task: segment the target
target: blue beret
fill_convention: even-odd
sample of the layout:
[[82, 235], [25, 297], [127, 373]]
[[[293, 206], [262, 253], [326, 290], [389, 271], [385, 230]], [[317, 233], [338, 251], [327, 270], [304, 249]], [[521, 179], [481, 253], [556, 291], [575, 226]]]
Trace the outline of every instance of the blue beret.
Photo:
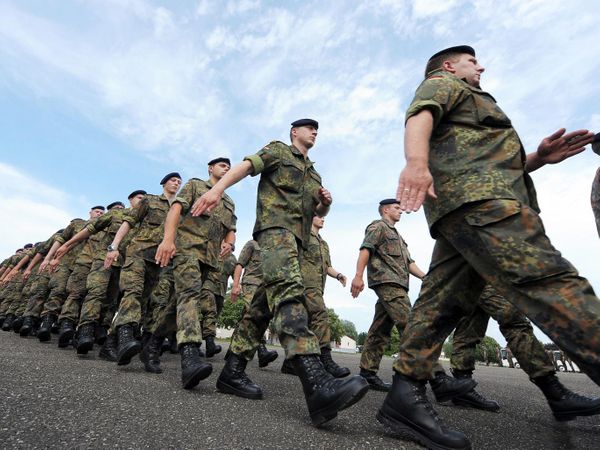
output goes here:
[[470, 46], [464, 45], [460, 45], [458, 46], [450, 47], [440, 51], [436, 53], [429, 58], [429, 60], [431, 60], [441, 55], [453, 53], [468, 54], [475, 56], [475, 50]]
[[181, 181], [181, 177], [179, 173], [177, 172], [172, 172], [164, 176], [160, 183], [160, 185], [164, 185], [169, 179], [175, 177], [180, 179]]
[[381, 206], [393, 204], [399, 204], [400, 202], [394, 198], [389, 198], [380, 201], [379, 204]]
[[144, 190], [136, 190], [129, 194], [128, 199], [130, 199], [136, 196], [142, 194], [140, 195], [145, 195], [148, 193]]
[[90, 209], [93, 210], [98, 209], [104, 211], [105, 209], [105, 207], [100, 205], [96, 206], [94, 206]]
[[125, 205], [120, 201], [115, 201], [108, 205], [107, 206], [107, 210], [109, 210], [115, 207], [116, 206], [120, 206], [124, 208], [125, 208]]
[[319, 125], [317, 121], [316, 121], [312, 119], [305, 118], [307, 119], [300, 119], [293, 122], [291, 124], [292, 127], [313, 126], [316, 129], [318, 129]]
[[222, 157], [218, 157], [208, 162], [209, 167], [210, 166], [218, 163], [223, 162], [230, 166], [231, 168], [231, 163], [229, 158]]

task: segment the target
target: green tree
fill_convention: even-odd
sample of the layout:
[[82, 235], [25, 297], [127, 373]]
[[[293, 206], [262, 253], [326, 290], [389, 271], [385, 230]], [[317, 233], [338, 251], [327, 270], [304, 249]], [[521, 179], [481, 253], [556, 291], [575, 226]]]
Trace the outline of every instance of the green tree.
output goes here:
[[482, 340], [480, 344], [477, 345], [475, 357], [477, 361], [481, 361], [486, 363], [487, 366], [491, 363], [495, 363], [500, 364], [500, 361], [498, 357], [500, 346], [496, 340], [489, 336], [485, 336]]
[[329, 324], [331, 332], [331, 340], [339, 344], [341, 342], [341, 338], [345, 335], [345, 332], [343, 324], [339, 317], [332, 308], [328, 308]]
[[449, 359], [451, 357], [453, 349], [453, 333], [451, 333], [446, 340], [443, 345], [443, 350], [445, 357]]
[[348, 320], [346, 320], [342, 319], [341, 321], [344, 328], [344, 332], [346, 336], [350, 337], [356, 341], [358, 337], [358, 334], [354, 323]]
[[244, 309], [244, 303], [241, 301], [237, 301], [234, 305], [231, 301], [230, 293], [228, 292], [225, 298], [223, 308], [217, 322], [217, 326], [224, 328], [234, 328], [242, 317], [243, 307]]
[[362, 332], [358, 334], [357, 341], [357, 345], [361, 346], [364, 345], [367, 336], [367, 332]]

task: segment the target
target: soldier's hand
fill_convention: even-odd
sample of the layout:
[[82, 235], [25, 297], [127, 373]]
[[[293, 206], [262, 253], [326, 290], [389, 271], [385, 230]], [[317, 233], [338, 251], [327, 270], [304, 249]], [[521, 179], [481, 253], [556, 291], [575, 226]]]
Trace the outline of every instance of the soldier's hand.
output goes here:
[[221, 244], [221, 246], [220, 257], [223, 258], [227, 256], [232, 253], [233, 246], [231, 245], [233, 244], [223, 241]]
[[345, 287], [347, 283], [347, 279], [346, 276], [340, 273], [335, 278], [341, 283], [343, 287]]
[[174, 256], [176, 252], [176, 247], [174, 242], [167, 242], [163, 240], [159, 246], [156, 252], [155, 260], [156, 264], [160, 265], [160, 267], [166, 267]]
[[332, 196], [330, 192], [326, 189], [322, 187], [321, 187], [318, 192], [318, 197], [321, 204], [325, 206], [331, 206], [332, 202]]
[[239, 284], [232, 286], [231, 295], [231, 301], [234, 305], [237, 301], [237, 299], [241, 292], [241, 287]]
[[25, 270], [22, 276], [24, 282], [26, 282], [30, 276], [31, 275], [31, 271], [32, 270], [28, 269], [26, 270]]
[[69, 250], [69, 248], [66, 244], [62, 244], [56, 252], [54, 257], [55, 259], [59, 259], [63, 257]]
[[425, 199], [427, 195], [434, 199], [437, 198], [434, 189], [433, 182], [433, 178], [427, 166], [428, 165], [407, 165], [402, 171], [400, 175], [399, 182], [396, 194], [396, 198], [400, 203], [401, 210], [408, 213], [418, 211]]
[[361, 276], [354, 276], [356, 277], [352, 280], [351, 287], [351, 293], [353, 298], [357, 298], [359, 294], [363, 291], [364, 287], [364, 282]]
[[551, 135], [543, 139], [539, 145], [537, 151], [538, 158], [545, 164], [556, 164], [568, 158], [576, 155], [584, 151], [586, 145], [590, 143], [594, 140], [594, 134], [584, 129], [571, 132], [565, 134], [566, 130], [563, 127]]
[[208, 192], [204, 193], [201, 197], [196, 200], [191, 209], [192, 216], [196, 217], [201, 215], [206, 212], [210, 213], [218, 204], [221, 199], [221, 193], [211, 188]]
[[3, 284], [5, 284], [12, 280], [15, 276], [17, 273], [17, 271], [13, 269], [6, 275], [6, 276], [3, 281]]
[[40, 264], [39, 270], [38, 268], [38, 273], [41, 273], [45, 271], [49, 263], [49, 261], [45, 260]]
[[56, 270], [60, 262], [60, 259], [57, 259], [56, 257], [52, 259], [48, 266], [48, 270], [50, 273], [54, 273]]
[[113, 263], [117, 261], [119, 256], [119, 252], [118, 250], [114, 250], [112, 251], [108, 251], [104, 261], [103, 268], [107, 270], [111, 267]]

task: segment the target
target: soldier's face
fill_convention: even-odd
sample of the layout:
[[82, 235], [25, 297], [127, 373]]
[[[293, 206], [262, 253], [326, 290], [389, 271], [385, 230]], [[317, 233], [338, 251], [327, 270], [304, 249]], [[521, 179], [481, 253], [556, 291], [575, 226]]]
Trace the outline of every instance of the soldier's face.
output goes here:
[[321, 229], [323, 228], [325, 219], [323, 217], [315, 216], [313, 219], [312, 223], [317, 229]]
[[90, 211], [90, 219], [94, 219], [104, 214], [104, 211], [103, 211], [99, 209], [94, 209]]
[[181, 179], [176, 177], [172, 177], [164, 184], [164, 189], [167, 193], [172, 195], [177, 193], [181, 185]]
[[303, 126], [301, 127], [296, 127], [292, 129], [292, 136], [302, 145], [306, 148], [311, 148], [314, 146], [318, 132], [316, 128], [312, 126]]
[[458, 78], [465, 79], [469, 85], [476, 87], [480, 87], [480, 79], [481, 75], [486, 69], [480, 65], [475, 57], [469, 54], [462, 54], [455, 62], [449, 61], [444, 62], [444, 67], [450, 72], [454, 73]]
[[384, 211], [384, 212], [390, 220], [395, 221], [393, 222], [398, 222], [400, 219], [402, 212], [401, 208], [399, 204], [395, 203], [388, 206]]
[[209, 166], [209, 175], [212, 176], [218, 180], [219, 180], [230, 170], [230, 166], [226, 163], [224, 162], [221, 162], [214, 164], [211, 166]]
[[144, 196], [143, 194], [139, 194], [135, 196], [129, 199], [129, 200], [131, 207], [136, 207]]

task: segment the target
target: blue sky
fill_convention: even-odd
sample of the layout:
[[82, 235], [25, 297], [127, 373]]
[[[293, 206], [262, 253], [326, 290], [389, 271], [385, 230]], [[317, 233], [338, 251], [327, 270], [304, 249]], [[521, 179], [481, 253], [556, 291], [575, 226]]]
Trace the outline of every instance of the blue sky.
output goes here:
[[[440, 48], [463, 43], [474, 45], [485, 70], [481, 86], [492, 93], [513, 121], [528, 151], [534, 150], [540, 139], [561, 127], [600, 130], [600, 99], [599, 14], [592, 1], [388, 1], [177, 1], [0, 1], [0, 174], [1, 255], [6, 256], [26, 242], [43, 240], [74, 217], [85, 217], [90, 206], [122, 200], [135, 188], [158, 193], [161, 176], [176, 169], [186, 178], [206, 176], [206, 162], [216, 156], [228, 156], [237, 161], [275, 139], [287, 140], [290, 121], [307, 116], [320, 120], [318, 143], [310, 154], [335, 200], [323, 234], [331, 246], [334, 266], [351, 278], [365, 226], [377, 217], [376, 202], [394, 194], [397, 177], [404, 164], [402, 144], [404, 113], [421, 78], [426, 59]], [[599, 242], [589, 204], [590, 183], [600, 160], [589, 150], [575, 159], [534, 173], [547, 230], [554, 243], [597, 288], [600, 284], [597, 266]], [[376, 295], [367, 289], [356, 301], [331, 278], [326, 287], [326, 301], [343, 318], [354, 321], [360, 331], [369, 328]], [[398, 226], [419, 266], [428, 268], [432, 245], [422, 212], [404, 216]], [[253, 226], [256, 180], [250, 179], [231, 189], [239, 217], [238, 249], [249, 238]], [[412, 279], [410, 294], [414, 301], [418, 293], [419, 281]], [[495, 324], [487, 332], [504, 343]]]

